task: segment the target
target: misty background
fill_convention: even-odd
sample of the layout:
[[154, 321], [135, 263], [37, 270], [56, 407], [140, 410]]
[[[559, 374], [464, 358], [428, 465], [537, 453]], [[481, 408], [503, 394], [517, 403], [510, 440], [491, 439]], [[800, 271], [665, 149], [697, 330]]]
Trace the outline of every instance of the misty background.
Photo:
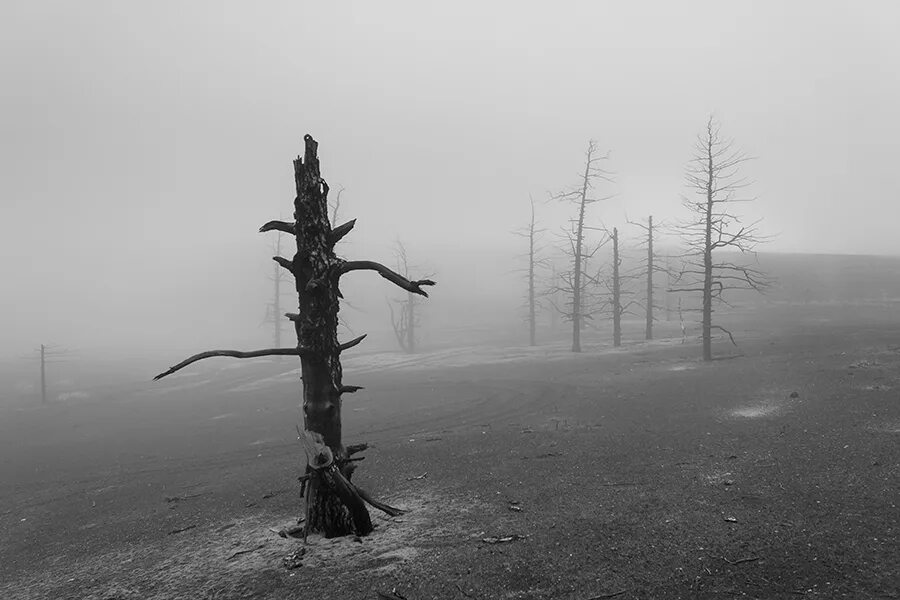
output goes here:
[[[261, 325], [272, 291], [272, 234], [256, 233], [264, 221], [291, 216], [294, 188], [292, 163], [307, 132], [317, 138], [324, 176], [334, 190], [343, 187], [340, 221], [357, 218], [357, 227], [337, 249], [342, 256], [394, 264], [392, 245], [399, 236], [409, 253], [413, 277], [433, 274], [438, 284], [423, 310], [423, 347], [440, 343], [437, 329], [519, 328], [524, 281], [515, 271], [527, 246], [510, 232], [528, 222], [531, 194], [550, 245], [572, 208], [546, 199], [577, 182], [588, 138], [609, 154], [615, 181], [598, 191], [615, 197], [591, 209], [588, 224], [620, 227], [624, 244], [637, 244], [638, 230], [625, 226], [625, 216], [674, 222], [682, 217], [683, 174], [696, 135], [713, 112], [727, 135], [756, 160], [745, 166], [757, 201], [740, 207], [747, 218], [764, 217], [762, 232], [776, 235], [764, 252], [898, 255], [900, 100], [900, 6], [887, 2], [420, 3], [58, 2], [29, 1], [5, 5], [0, 23], [0, 60], [3, 82], [0, 98], [0, 358], [16, 357], [42, 343], [62, 344], [87, 354], [155, 357], [149, 375], [191, 353], [212, 348], [250, 348], [271, 346], [271, 325]], [[373, 272], [345, 276], [343, 293], [356, 308], [341, 311], [355, 333], [369, 333], [368, 349], [395, 347], [385, 299], [403, 296]]]

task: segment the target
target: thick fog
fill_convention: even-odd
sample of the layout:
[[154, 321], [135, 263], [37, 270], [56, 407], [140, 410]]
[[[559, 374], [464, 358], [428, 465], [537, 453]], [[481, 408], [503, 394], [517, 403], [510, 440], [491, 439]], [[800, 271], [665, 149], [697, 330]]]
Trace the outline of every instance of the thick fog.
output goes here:
[[[596, 140], [615, 176], [597, 192], [615, 197], [590, 209], [589, 223], [620, 227], [635, 242], [624, 219], [648, 216], [673, 221], [682, 216], [683, 173], [695, 137], [712, 112], [740, 148], [758, 158], [745, 166], [757, 202], [740, 207], [748, 218], [763, 217], [769, 252], [900, 254], [897, 165], [900, 148], [900, 41], [895, 35], [900, 9], [891, 2], [600, 3], [494, 2], [282, 2], [9, 2], [0, 21], [0, 61], [3, 73], [0, 150], [0, 357], [19, 355], [44, 342], [95, 352], [172, 355], [218, 347], [254, 348], [270, 345], [271, 327], [261, 324], [272, 292], [271, 234], [256, 233], [263, 222], [292, 214], [293, 160], [307, 132], [318, 140], [323, 173], [333, 190], [343, 187], [339, 220], [358, 218], [357, 227], [338, 249], [342, 256], [393, 263], [393, 242], [401, 238], [418, 273], [439, 281], [422, 319], [442, 327], [513, 329], [524, 288], [515, 257], [526, 250], [522, 239], [510, 233], [529, 219], [529, 195], [534, 196], [548, 246], [572, 209], [547, 197], [578, 182], [588, 139]], [[355, 333], [370, 332], [369, 349], [392, 346], [387, 301], [401, 294], [374, 273], [352, 273], [342, 289], [352, 305], [342, 312]]]

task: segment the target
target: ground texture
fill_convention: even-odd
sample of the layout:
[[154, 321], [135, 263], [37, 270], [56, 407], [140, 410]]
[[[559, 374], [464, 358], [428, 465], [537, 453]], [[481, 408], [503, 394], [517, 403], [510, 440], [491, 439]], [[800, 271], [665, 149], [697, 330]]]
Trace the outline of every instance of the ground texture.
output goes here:
[[673, 340], [633, 344], [616, 351], [598, 345], [575, 357], [552, 345], [534, 350], [463, 350], [408, 358], [362, 357], [348, 359], [345, 381], [367, 388], [345, 400], [345, 441], [371, 443], [355, 480], [376, 496], [411, 511], [399, 518], [373, 515], [378, 528], [366, 539], [300, 541], [276, 535], [301, 513], [296, 480], [304, 461], [296, 438], [297, 384], [292, 362], [220, 363], [162, 382], [67, 399], [45, 408], [5, 408], [0, 416], [0, 597], [117, 600], [179, 598], [368, 598], [447, 599], [552, 598], [900, 598], [900, 444], [900, 325], [892, 325], [889, 316], [860, 318], [854, 313], [796, 308], [758, 315], [737, 328], [740, 347], [716, 346], [728, 359], [702, 365], [696, 343]]

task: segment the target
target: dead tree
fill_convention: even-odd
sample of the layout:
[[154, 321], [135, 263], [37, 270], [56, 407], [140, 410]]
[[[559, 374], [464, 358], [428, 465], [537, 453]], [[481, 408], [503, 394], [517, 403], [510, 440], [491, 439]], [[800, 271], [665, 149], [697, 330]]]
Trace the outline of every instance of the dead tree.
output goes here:
[[22, 355], [23, 359], [39, 360], [40, 376], [41, 400], [42, 404], [46, 404], [48, 400], [47, 383], [47, 364], [64, 361], [69, 355], [71, 351], [55, 346], [41, 344], [39, 348], [35, 349], [33, 355]]
[[599, 271], [596, 276], [589, 278], [594, 282], [604, 285], [607, 290], [607, 299], [606, 304], [611, 315], [613, 326], [613, 347], [620, 347], [622, 339], [622, 317], [630, 312], [631, 307], [637, 303], [629, 298], [633, 293], [624, 286], [636, 276], [622, 271], [622, 260], [620, 250], [620, 241], [618, 229], [614, 227], [608, 234], [608, 238], [612, 243], [612, 254], [611, 271], [608, 277], [604, 279]]
[[[421, 302], [415, 294], [408, 291], [404, 300], [393, 301], [400, 307], [396, 314], [390, 300], [388, 302], [392, 326], [399, 346], [405, 352], [411, 354], [416, 352], [416, 330], [420, 322], [420, 316], [417, 308]], [[403, 277], [408, 277], [410, 267], [406, 250], [402, 242], [398, 239], [395, 246], [395, 257], [397, 270]]]
[[621, 347], [621, 318], [625, 309], [622, 303], [622, 294], [620, 272], [621, 260], [619, 252], [619, 241], [618, 230], [614, 226], [611, 238], [613, 249], [613, 261], [612, 266], [613, 270], [611, 284], [612, 300], [613, 322], [613, 341], [614, 347]]
[[[700, 293], [701, 297], [701, 332], [703, 361], [712, 361], [712, 330], [723, 331], [735, 345], [734, 338], [730, 331], [713, 322], [714, 302], [727, 303], [722, 296], [729, 290], [753, 290], [761, 293], [772, 284], [768, 277], [752, 264], [756, 258], [755, 247], [767, 239], [759, 233], [759, 220], [745, 225], [734, 211], [735, 204], [754, 200], [742, 194], [749, 184], [747, 179], [740, 176], [740, 167], [752, 158], [734, 148], [733, 140], [721, 138], [719, 126], [711, 115], [703, 132], [698, 135], [686, 173], [686, 182], [699, 199], [683, 198], [683, 205], [692, 215], [677, 228], [686, 247], [682, 266], [671, 291]], [[751, 260], [719, 258], [722, 252], [748, 256]]]
[[[661, 264], [655, 252], [655, 244], [657, 237], [657, 230], [662, 226], [655, 222], [651, 214], [645, 222], [635, 221], [627, 221], [632, 225], [641, 229], [644, 235], [640, 247], [646, 250], [646, 256], [642, 260], [640, 268], [635, 274], [646, 278], [646, 289], [643, 304], [645, 311], [645, 340], [653, 340], [653, 325], [655, 321], [655, 311], [660, 308], [655, 303], [655, 296], [654, 273], [661, 273], [671, 276], [667, 263]], [[667, 321], [670, 309], [669, 304], [668, 292], [667, 291], [665, 308], [667, 312]]]
[[[269, 280], [273, 282], [273, 291], [272, 300], [267, 306], [266, 314], [263, 322], [273, 326], [273, 337], [274, 347], [278, 348], [282, 347], [281, 338], [285, 321], [282, 310], [281, 303], [285, 291], [282, 286], [282, 282], [286, 283], [287, 273], [279, 264], [273, 264], [273, 272], [269, 276]], [[279, 231], [276, 238], [273, 248], [276, 256], [281, 254], [282, 238], [283, 233]]]
[[570, 228], [564, 231], [564, 238], [567, 242], [564, 251], [571, 259], [572, 267], [570, 271], [560, 274], [558, 289], [569, 297], [567, 308], [556, 306], [564, 317], [572, 322], [573, 333], [572, 352], [581, 352], [581, 334], [585, 321], [591, 319], [594, 313], [599, 312], [599, 306], [592, 306], [586, 297], [587, 287], [590, 281], [586, 271], [587, 261], [595, 255], [605, 240], [592, 245], [586, 243], [585, 231], [602, 229], [585, 225], [587, 207], [610, 197], [598, 197], [593, 195], [595, 181], [600, 180], [610, 182], [610, 173], [600, 168], [603, 161], [608, 160], [608, 155], [599, 155], [596, 142], [591, 140], [586, 151], [584, 169], [578, 184], [571, 189], [552, 196], [553, 200], [570, 203], [576, 206], [576, 216], [570, 219]]
[[305, 135], [305, 156], [294, 161], [296, 192], [293, 222], [271, 221], [261, 227], [260, 232], [281, 231], [295, 236], [297, 251], [291, 260], [277, 255], [273, 260], [294, 276], [298, 298], [298, 312], [286, 315], [293, 321], [298, 341], [296, 348], [273, 348], [254, 351], [215, 350], [194, 355], [155, 377], [160, 379], [199, 360], [216, 356], [243, 358], [276, 355], [298, 356], [301, 364], [302, 404], [305, 431], [300, 435], [307, 453], [307, 471], [302, 477], [306, 508], [305, 532], [321, 532], [327, 537], [351, 534], [367, 535], [373, 528], [365, 502], [394, 516], [401, 512], [377, 501], [350, 481], [356, 464], [351, 455], [365, 449], [365, 444], [345, 447], [342, 441], [341, 408], [343, 394], [358, 391], [361, 387], [343, 384], [340, 354], [360, 343], [365, 335], [343, 343], [338, 342], [337, 333], [341, 277], [353, 271], [370, 270], [411, 293], [427, 297], [424, 287], [435, 285], [432, 280], [411, 281], [383, 265], [373, 261], [347, 261], [336, 257], [334, 245], [354, 227], [354, 220], [332, 228], [328, 218], [328, 185], [321, 176], [317, 154], [317, 143], [311, 136]]
[[537, 245], [539, 236], [546, 229], [537, 228], [535, 215], [534, 200], [531, 198], [531, 217], [528, 225], [513, 232], [513, 234], [528, 239], [528, 251], [526, 255], [528, 264], [524, 270], [527, 284], [526, 306], [527, 310], [527, 321], [529, 325], [529, 346], [536, 346], [536, 330], [538, 302], [536, 284], [537, 269], [546, 266], [547, 262], [540, 254], [540, 249]]

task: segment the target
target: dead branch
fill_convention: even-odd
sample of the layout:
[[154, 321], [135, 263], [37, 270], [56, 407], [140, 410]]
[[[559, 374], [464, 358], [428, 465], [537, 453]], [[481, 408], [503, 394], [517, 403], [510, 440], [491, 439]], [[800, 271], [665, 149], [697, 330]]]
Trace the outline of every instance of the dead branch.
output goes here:
[[231, 560], [238, 556], [249, 553], [255, 552], [265, 547], [265, 544], [261, 544], [256, 547], [251, 549], [241, 550], [235, 552], [230, 555], [227, 560]]
[[293, 262], [283, 257], [279, 256], [274, 256], [273, 259], [276, 262], [282, 267], [293, 274]]
[[711, 324], [710, 329], [714, 329], [719, 330], [727, 334], [729, 338], [734, 346], [737, 346], [736, 342], [731, 332], [719, 325], [712, 325]]
[[374, 499], [370, 494], [361, 488], [357, 487], [355, 488], [360, 497], [367, 503], [377, 509], [393, 517], [396, 517], [404, 514], [408, 511], [402, 509], [396, 508]]
[[379, 263], [372, 261], [348, 261], [341, 267], [340, 275], [357, 270], [372, 270], [377, 272], [384, 278], [409, 292], [428, 297], [428, 295], [420, 286], [433, 286], [437, 283], [429, 279], [411, 281], [385, 266]]
[[328, 237], [328, 242], [332, 247], [336, 244], [353, 229], [356, 223], [356, 219], [354, 219], [333, 228]]
[[624, 589], [617, 592], [597, 595], [589, 598], [586, 600], [603, 600], [616, 597], [624, 594], [630, 590]]
[[760, 557], [750, 557], [739, 559], [734, 561], [730, 560], [724, 556], [721, 556], [722, 560], [731, 565], [738, 565], [743, 563], [752, 562], [760, 560]]
[[352, 457], [352, 455], [366, 450], [370, 446], [366, 443], [356, 444], [350, 445], [346, 447], [347, 455]]
[[339, 351], [342, 352], [357, 345], [363, 341], [367, 336], [367, 334], [363, 334], [349, 341], [339, 345]]
[[153, 380], [158, 380], [171, 374], [197, 361], [213, 357], [230, 357], [243, 359], [248, 358], [277, 355], [284, 356], [301, 356], [305, 350], [298, 348], [270, 348], [268, 349], [244, 352], [233, 350], [215, 350], [203, 352], [192, 356], [178, 364], [171, 367], [166, 371], [155, 376]]
[[197, 527], [196, 523], [191, 525], [185, 526], [185, 527], [172, 530], [168, 532], [168, 535], [172, 535], [180, 533], [196, 528]]
[[277, 220], [273, 220], [268, 222], [259, 228], [259, 232], [280, 231], [291, 235], [295, 235], [295, 224]]

